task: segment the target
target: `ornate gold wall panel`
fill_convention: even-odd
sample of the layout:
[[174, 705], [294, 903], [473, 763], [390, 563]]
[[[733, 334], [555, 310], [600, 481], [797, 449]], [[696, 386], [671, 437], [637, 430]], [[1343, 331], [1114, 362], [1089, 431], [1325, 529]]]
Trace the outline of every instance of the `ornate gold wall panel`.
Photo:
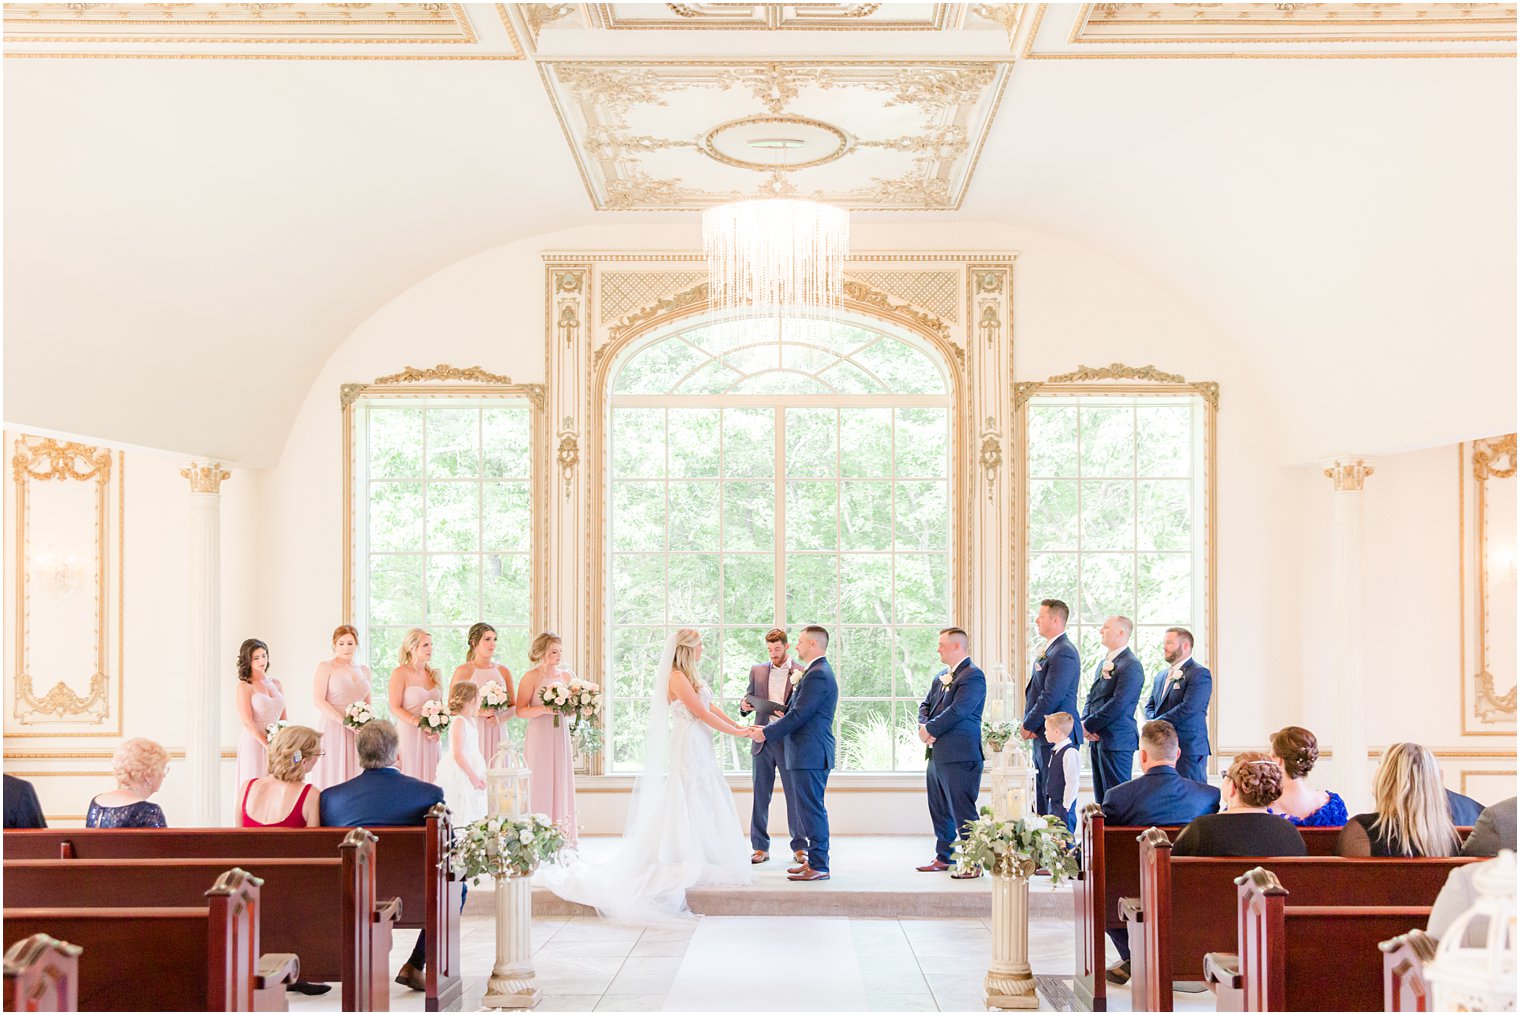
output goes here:
[[[1462, 730], [1465, 735], [1515, 735], [1517, 707], [1515, 614], [1516, 609], [1516, 433], [1473, 441], [1459, 447], [1459, 501], [1461, 542], [1462, 662]], [[1466, 645], [1470, 638], [1475, 648], [1474, 666], [1467, 664]], [[1469, 632], [1466, 605], [1470, 598], [1473, 605], [1473, 621]], [[1466, 503], [1471, 489], [1472, 526], [1469, 531]]]
[[6, 434], [12, 469], [13, 493], [9, 523], [15, 525], [10, 588], [14, 603], [14, 665], [9, 675], [10, 701], [6, 712], [5, 737], [120, 736], [122, 729], [122, 584], [124, 504], [124, 457], [105, 448], [35, 436]]

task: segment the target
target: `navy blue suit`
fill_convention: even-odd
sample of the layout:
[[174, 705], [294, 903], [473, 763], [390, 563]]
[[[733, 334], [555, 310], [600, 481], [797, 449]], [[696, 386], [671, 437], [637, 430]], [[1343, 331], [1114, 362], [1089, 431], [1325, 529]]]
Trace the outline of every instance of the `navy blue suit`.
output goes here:
[[30, 782], [10, 775], [5, 775], [3, 781], [3, 828], [10, 829], [47, 828], [45, 819], [33, 786]]
[[1471, 798], [1447, 789], [1446, 794], [1453, 824], [1461, 826], [1473, 826], [1484, 809], [1483, 805]]
[[[1102, 801], [1105, 824], [1113, 826], [1129, 826], [1186, 825], [1198, 816], [1219, 812], [1220, 789], [1181, 776], [1178, 770], [1168, 765], [1156, 765], [1139, 777], [1108, 790]], [[1127, 932], [1123, 927], [1107, 931], [1122, 960], [1128, 962], [1130, 954]]]
[[[425, 824], [428, 811], [445, 800], [441, 786], [405, 775], [395, 768], [365, 769], [354, 778], [322, 791], [319, 801], [320, 823], [326, 827], [346, 827], [417, 826]], [[419, 970], [426, 967], [426, 931], [420, 933], [407, 963]], [[461, 882], [461, 910], [465, 887]]]
[[1179, 775], [1201, 782], [1207, 782], [1207, 759], [1210, 752], [1207, 725], [1207, 712], [1212, 689], [1212, 678], [1208, 669], [1190, 658], [1184, 662], [1180, 678], [1162, 694], [1171, 667], [1157, 674], [1145, 710], [1146, 719], [1167, 721], [1175, 728], [1179, 743], [1180, 755], [1177, 765]]
[[967, 657], [958, 664], [948, 688], [939, 679], [947, 670], [936, 676], [919, 708], [919, 722], [936, 742], [925, 751], [928, 761], [926, 777], [930, 815], [936, 838], [936, 858], [949, 863], [953, 845], [967, 822], [977, 819], [977, 803], [984, 762], [981, 732], [982, 716], [986, 698], [985, 674]]
[[[1043, 662], [1037, 659], [1033, 665], [1030, 680], [1026, 688], [1026, 709], [1022, 726], [1033, 734], [1033, 753], [1036, 770], [1036, 800], [1045, 801], [1048, 791], [1047, 781], [1052, 745], [1045, 739], [1044, 724], [1046, 714], [1065, 711], [1076, 719], [1079, 715], [1076, 698], [1080, 675], [1080, 661], [1077, 649], [1064, 632], [1052, 641], [1044, 653]], [[1082, 729], [1080, 721], [1074, 723], [1071, 740], [1074, 745], [1080, 744]]]
[[792, 783], [797, 793], [797, 816], [808, 845], [808, 867], [823, 874], [829, 872], [829, 821], [824, 801], [827, 781], [835, 760], [835, 741], [833, 726], [839, 695], [837, 680], [827, 659], [821, 656], [811, 662], [793, 692], [788, 713], [764, 728], [765, 739], [785, 738], [785, 767], [792, 772]]
[[1108, 790], [1130, 779], [1133, 771], [1133, 756], [1138, 747], [1138, 729], [1135, 716], [1145, 679], [1143, 664], [1127, 646], [1114, 657], [1112, 671], [1105, 676], [1106, 659], [1099, 662], [1086, 699], [1086, 712], [1080, 719], [1084, 730], [1100, 738], [1090, 743], [1090, 757], [1095, 799], [1101, 802]]

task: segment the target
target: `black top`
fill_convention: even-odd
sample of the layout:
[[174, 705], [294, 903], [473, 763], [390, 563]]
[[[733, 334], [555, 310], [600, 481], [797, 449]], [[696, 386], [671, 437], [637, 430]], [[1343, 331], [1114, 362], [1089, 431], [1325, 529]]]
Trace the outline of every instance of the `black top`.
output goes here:
[[1299, 830], [1279, 815], [1261, 812], [1225, 813], [1201, 815], [1186, 826], [1175, 841], [1172, 856], [1239, 856], [1244, 857], [1307, 856], [1306, 845]]
[[[1363, 856], [1386, 857], [1421, 856], [1426, 854], [1412, 854], [1393, 848], [1388, 826], [1373, 829], [1380, 816], [1376, 811], [1353, 816], [1347, 821], [1337, 842], [1337, 853], [1342, 856]], [[1459, 839], [1454, 835], [1451, 856], [1459, 853]]]

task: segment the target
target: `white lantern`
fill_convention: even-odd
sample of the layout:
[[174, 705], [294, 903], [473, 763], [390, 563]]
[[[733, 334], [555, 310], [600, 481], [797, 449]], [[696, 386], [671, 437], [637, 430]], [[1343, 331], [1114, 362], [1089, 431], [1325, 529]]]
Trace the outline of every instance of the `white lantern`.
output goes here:
[[1478, 896], [1472, 907], [1456, 918], [1441, 938], [1435, 958], [1426, 965], [1425, 974], [1433, 989], [1435, 1011], [1516, 1011], [1516, 853], [1504, 849], [1494, 860], [1480, 864], [1471, 877]]
[[531, 771], [521, 753], [511, 741], [505, 741], [498, 749], [492, 759], [487, 775], [488, 815], [522, 819], [531, 815]]
[[1027, 752], [1014, 741], [1000, 753], [1001, 760], [991, 771], [992, 808], [994, 819], [1006, 821], [1035, 814], [1035, 771]]

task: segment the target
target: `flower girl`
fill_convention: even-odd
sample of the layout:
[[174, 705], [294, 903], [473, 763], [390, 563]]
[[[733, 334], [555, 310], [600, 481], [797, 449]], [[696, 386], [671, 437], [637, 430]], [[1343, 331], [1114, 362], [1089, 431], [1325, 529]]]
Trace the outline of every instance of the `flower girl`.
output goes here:
[[486, 762], [480, 750], [476, 719], [479, 711], [479, 688], [472, 682], [462, 681], [454, 684], [449, 694], [449, 708], [456, 721], [449, 725], [448, 750], [438, 766], [435, 781], [442, 788], [456, 828], [484, 817], [487, 812], [486, 789]]

